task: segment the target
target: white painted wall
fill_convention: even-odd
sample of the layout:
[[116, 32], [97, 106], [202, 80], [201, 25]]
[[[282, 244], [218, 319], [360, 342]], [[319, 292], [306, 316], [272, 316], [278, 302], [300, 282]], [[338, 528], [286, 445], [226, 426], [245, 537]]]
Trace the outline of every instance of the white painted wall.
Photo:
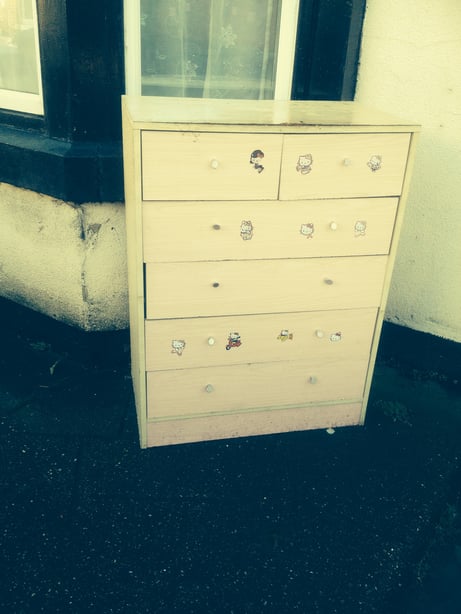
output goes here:
[[0, 183], [0, 295], [74, 326], [90, 331], [120, 329], [128, 326], [126, 254], [124, 208], [123, 204], [86, 204], [79, 207], [30, 191]]
[[461, 342], [461, 33], [461, 1], [455, 0], [369, 0], [364, 26], [361, 59], [356, 100], [368, 105], [397, 114], [406, 119], [422, 124], [422, 128], [410, 194], [391, 289], [386, 317], [390, 321], [415, 329]]

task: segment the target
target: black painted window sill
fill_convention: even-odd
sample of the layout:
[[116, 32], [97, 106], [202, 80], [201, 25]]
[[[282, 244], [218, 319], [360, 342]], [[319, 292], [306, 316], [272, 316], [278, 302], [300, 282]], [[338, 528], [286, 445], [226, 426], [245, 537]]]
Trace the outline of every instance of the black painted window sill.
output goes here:
[[123, 201], [123, 170], [121, 142], [69, 142], [51, 138], [33, 132], [6, 127], [0, 127], [0, 181], [48, 195], [60, 199], [78, 204], [86, 202], [114, 202]]

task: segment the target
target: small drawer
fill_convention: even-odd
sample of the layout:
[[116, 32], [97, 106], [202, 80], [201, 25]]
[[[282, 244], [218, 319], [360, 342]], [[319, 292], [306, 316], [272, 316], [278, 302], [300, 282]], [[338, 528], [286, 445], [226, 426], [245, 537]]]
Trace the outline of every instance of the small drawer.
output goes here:
[[382, 134], [353, 134], [291, 135], [285, 136], [283, 151], [280, 187], [280, 199], [290, 199], [383, 196], [395, 196], [400, 195], [406, 166], [410, 135], [403, 133], [386, 133]]
[[260, 202], [221, 202], [188, 204], [179, 202], [143, 203], [143, 239], [144, 261], [163, 262], [213, 260], [244, 260], [264, 258], [289, 258], [350, 255], [387, 254], [390, 246], [398, 202], [397, 198], [366, 198], [306, 201]]
[[203, 316], [287, 312], [330, 309], [349, 309], [379, 306], [387, 260], [387, 256], [359, 256], [348, 258], [316, 258], [281, 260], [269, 260], [146, 264], [146, 314], [148, 319], [181, 318]]
[[269, 315], [220, 317], [162, 320], [149, 320], [145, 322], [146, 350], [146, 370], [151, 371], [262, 362], [305, 360], [313, 356], [319, 359], [364, 358], [369, 355], [376, 319], [377, 309], [372, 308], [359, 310], [320, 311], [316, 312], [273, 314]]
[[271, 134], [239, 134], [142, 131], [142, 197], [144, 201], [157, 200], [210, 200], [233, 199], [277, 199], [282, 142], [282, 136]]
[[315, 402], [338, 401], [358, 401], [362, 396], [368, 364], [368, 358], [357, 360], [351, 358], [343, 361], [327, 360], [316, 360], [281, 363], [262, 363], [224, 367], [211, 367], [204, 369], [193, 369], [147, 372], [147, 383], [148, 418], [155, 418], [194, 415], [274, 407], [300, 406]]

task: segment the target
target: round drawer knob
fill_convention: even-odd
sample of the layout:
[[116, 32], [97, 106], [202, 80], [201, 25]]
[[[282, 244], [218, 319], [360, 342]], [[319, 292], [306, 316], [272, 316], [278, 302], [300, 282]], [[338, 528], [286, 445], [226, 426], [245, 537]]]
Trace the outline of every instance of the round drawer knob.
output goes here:
[[324, 281], [325, 284], [328, 285], [333, 285], [334, 281], [330, 278], [325, 278]]
[[324, 336], [324, 331], [320, 329], [317, 329], [315, 332], [316, 337], [319, 338], [323, 338]]
[[213, 346], [215, 343], [215, 339], [213, 337], [209, 337], [208, 340], [208, 345]]
[[211, 168], [215, 170], [219, 167], [219, 160], [216, 159], [212, 159], [210, 163]]
[[343, 163], [344, 166], [351, 166], [352, 164], [352, 160], [349, 158], [344, 158]]
[[219, 282], [214, 282], [212, 285], [213, 288], [218, 288], [220, 286]]
[[221, 229], [221, 225], [219, 224], [214, 224], [213, 227], [214, 230], [219, 230]]
[[334, 221], [333, 220], [330, 224], [330, 228], [332, 231], [336, 231], [338, 227], [338, 224]]
[[315, 384], [319, 381], [318, 380], [316, 376], [310, 376], [308, 381], [309, 381], [310, 384]]
[[205, 388], [205, 390], [207, 393], [211, 393], [215, 390], [214, 389], [213, 385], [209, 384], [207, 384]]

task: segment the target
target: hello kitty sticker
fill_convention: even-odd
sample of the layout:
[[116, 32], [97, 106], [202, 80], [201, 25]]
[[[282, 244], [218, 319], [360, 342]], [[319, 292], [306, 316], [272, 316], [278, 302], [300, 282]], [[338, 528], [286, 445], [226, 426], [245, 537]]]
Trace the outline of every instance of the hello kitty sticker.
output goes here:
[[367, 222], [363, 220], [357, 220], [354, 226], [354, 233], [355, 237], [365, 236], [367, 227]]
[[253, 234], [254, 228], [252, 223], [251, 220], [244, 220], [241, 222], [240, 231], [240, 235], [243, 240], [250, 240], [253, 238]]
[[290, 333], [289, 330], [285, 329], [282, 329], [280, 333], [277, 337], [277, 339], [283, 342], [287, 341], [288, 340], [293, 340], [293, 333]]
[[252, 164], [255, 170], [259, 173], [260, 173], [264, 170], [264, 166], [262, 165], [262, 161], [264, 158], [264, 154], [262, 150], [257, 149], [252, 152], [250, 156], [250, 164]]
[[312, 171], [313, 158], [311, 154], [305, 154], [299, 156], [298, 161], [296, 166], [296, 170], [300, 173], [304, 175], [308, 174]]
[[367, 165], [371, 170], [373, 172], [375, 172], [381, 169], [382, 165], [382, 157], [379, 155], [373, 155], [368, 162]]
[[172, 348], [171, 353], [176, 355], [181, 356], [185, 348], [186, 344], [187, 343], [183, 340], [172, 340], [171, 344]]
[[230, 332], [228, 338], [226, 348], [226, 350], [230, 350], [232, 348], [236, 348], [240, 347], [242, 343], [240, 335], [238, 332]]
[[300, 234], [306, 238], [309, 239], [313, 238], [314, 232], [314, 224], [312, 223], [302, 223], [300, 229]]

